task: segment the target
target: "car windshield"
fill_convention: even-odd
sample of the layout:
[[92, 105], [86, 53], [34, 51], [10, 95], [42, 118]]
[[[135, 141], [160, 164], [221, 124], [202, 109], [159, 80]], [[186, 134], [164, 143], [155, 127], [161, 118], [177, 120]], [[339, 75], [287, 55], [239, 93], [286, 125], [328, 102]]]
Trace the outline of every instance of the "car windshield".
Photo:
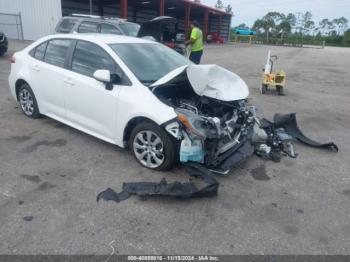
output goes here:
[[123, 23], [119, 24], [119, 25], [123, 31], [126, 35], [136, 37], [139, 31], [140, 27], [140, 25], [132, 23]]
[[141, 82], [147, 86], [155, 82], [170, 72], [182, 66], [192, 64], [188, 59], [171, 49], [159, 43], [120, 43], [118, 44], [110, 44], [111, 47]]

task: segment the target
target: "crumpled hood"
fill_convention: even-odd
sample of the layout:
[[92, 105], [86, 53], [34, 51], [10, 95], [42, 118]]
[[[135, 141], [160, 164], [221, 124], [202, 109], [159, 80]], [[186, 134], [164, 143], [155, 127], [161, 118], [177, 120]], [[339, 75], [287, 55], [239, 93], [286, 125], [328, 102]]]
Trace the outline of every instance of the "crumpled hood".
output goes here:
[[169, 82], [178, 76], [186, 73], [190, 83], [193, 89], [197, 95], [204, 96], [224, 101], [232, 101], [246, 99], [249, 95], [249, 89], [245, 82], [237, 75], [217, 65], [189, 65], [180, 67], [172, 71], [151, 85], [151, 87], [158, 87]]

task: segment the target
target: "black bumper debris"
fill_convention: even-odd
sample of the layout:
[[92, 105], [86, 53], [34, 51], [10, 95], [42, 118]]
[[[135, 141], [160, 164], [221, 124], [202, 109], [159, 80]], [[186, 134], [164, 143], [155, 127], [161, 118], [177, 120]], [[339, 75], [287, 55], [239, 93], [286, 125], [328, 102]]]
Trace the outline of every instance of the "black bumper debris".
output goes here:
[[189, 164], [185, 166], [189, 176], [201, 178], [205, 182], [205, 186], [198, 188], [192, 181], [183, 183], [177, 181], [169, 184], [164, 177], [159, 183], [145, 182], [123, 183], [123, 192], [118, 193], [109, 188], [106, 190], [98, 194], [96, 201], [102, 199], [106, 201], [114, 201], [118, 203], [129, 198], [133, 195], [136, 195], [142, 197], [159, 196], [163, 196], [179, 198], [211, 197], [213, 197], [217, 195], [219, 183], [207, 169], [195, 164]]
[[239, 148], [222, 160], [222, 162], [213, 168], [208, 168], [213, 172], [219, 174], [228, 174], [230, 170], [236, 167], [254, 154], [255, 150], [255, 148], [252, 144], [250, 139], [246, 139], [244, 143], [240, 144]]
[[275, 114], [274, 119], [274, 123], [275, 128], [284, 128], [287, 134], [291, 135], [292, 137], [305, 144], [312, 147], [329, 149], [338, 152], [338, 146], [332, 142], [326, 143], [320, 143], [312, 140], [305, 136], [300, 130], [297, 124], [296, 118], [296, 114], [294, 113], [290, 113], [292, 114], [287, 114], [283, 115], [279, 114]]

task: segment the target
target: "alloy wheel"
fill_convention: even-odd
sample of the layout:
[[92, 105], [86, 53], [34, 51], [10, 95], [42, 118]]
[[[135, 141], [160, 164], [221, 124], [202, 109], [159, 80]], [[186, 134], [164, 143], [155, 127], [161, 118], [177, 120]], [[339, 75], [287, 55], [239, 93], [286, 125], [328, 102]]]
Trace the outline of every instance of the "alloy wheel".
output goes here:
[[141, 131], [137, 133], [134, 139], [133, 144], [133, 149], [136, 157], [140, 162], [143, 165], [149, 168], [156, 168], [162, 165], [165, 159], [164, 150], [164, 146], [163, 142], [159, 136], [155, 133], [149, 130]]
[[26, 89], [25, 88], [21, 90], [19, 95], [20, 99], [20, 104], [23, 111], [27, 116], [32, 116], [32, 115], [34, 111], [34, 101], [33, 97], [30, 92]]

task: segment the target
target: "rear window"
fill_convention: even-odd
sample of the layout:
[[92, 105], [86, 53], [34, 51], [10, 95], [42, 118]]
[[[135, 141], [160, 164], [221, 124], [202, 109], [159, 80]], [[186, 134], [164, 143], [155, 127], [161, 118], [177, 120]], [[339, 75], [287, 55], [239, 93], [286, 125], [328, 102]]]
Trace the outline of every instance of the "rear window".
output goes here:
[[140, 27], [140, 25], [133, 23], [123, 23], [119, 24], [119, 25], [126, 35], [131, 36], [132, 36], [136, 37], [138, 34]]
[[83, 22], [79, 27], [78, 32], [81, 33], [96, 33], [97, 31], [98, 23], [92, 22]]
[[49, 42], [47, 46], [44, 58], [44, 61], [49, 64], [64, 68], [65, 63], [68, 51], [72, 40], [66, 39], [56, 39], [49, 41]]
[[57, 30], [57, 32], [62, 33], [70, 33], [74, 27], [77, 22], [77, 20], [73, 19], [63, 19]]
[[37, 47], [36, 47], [34, 55], [35, 58], [39, 60], [43, 60], [44, 58], [45, 53], [48, 42], [46, 42], [42, 44]]
[[100, 32], [103, 34], [115, 34], [122, 35], [122, 33], [119, 29], [112, 25], [108, 24], [101, 24], [100, 27]]

